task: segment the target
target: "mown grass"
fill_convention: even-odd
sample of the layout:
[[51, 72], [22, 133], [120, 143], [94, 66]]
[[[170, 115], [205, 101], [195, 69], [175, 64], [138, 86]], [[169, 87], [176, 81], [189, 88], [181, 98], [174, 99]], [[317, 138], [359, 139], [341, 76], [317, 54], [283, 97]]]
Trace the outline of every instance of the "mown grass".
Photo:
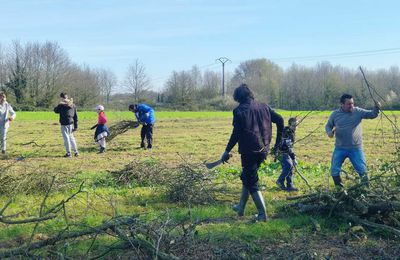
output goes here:
[[[104, 221], [118, 215], [143, 214], [144, 221], [165, 217], [166, 213], [176, 221], [188, 219], [192, 221], [206, 221], [197, 228], [200, 238], [209, 237], [211, 243], [219, 243], [225, 239], [249, 241], [261, 239], [272, 240], [278, 243], [282, 239], [288, 239], [295, 234], [306, 236], [311, 233], [312, 225], [309, 217], [290, 212], [280, 211], [281, 207], [287, 203], [286, 198], [288, 194], [275, 188], [275, 181], [280, 171], [280, 165], [269, 157], [260, 169], [260, 185], [272, 220], [266, 223], [251, 223], [252, 215], [256, 213], [255, 205], [249, 200], [245, 218], [238, 219], [231, 209], [231, 205], [238, 200], [240, 191], [240, 157], [235, 150], [234, 155], [229, 164], [223, 165], [212, 171], [218, 179], [226, 181], [228, 192], [215, 204], [192, 206], [170, 202], [166, 199], [165, 190], [159, 188], [155, 185], [140, 187], [134, 183], [123, 185], [117, 183], [111, 172], [120, 170], [131, 161], [144, 161], [169, 167], [184, 163], [196, 165], [218, 159], [224, 150], [232, 129], [232, 112], [156, 112], [157, 121], [154, 133], [154, 150], [138, 150], [140, 129], [135, 129], [117, 137], [107, 147], [106, 154], [97, 154], [97, 146], [93, 142], [93, 131], [89, 128], [96, 123], [97, 116], [96, 112], [79, 112], [79, 127], [76, 133], [80, 154], [79, 158], [63, 159], [64, 151], [57, 115], [51, 112], [19, 112], [9, 131], [7, 156], [0, 158], [0, 166], [3, 170], [0, 174], [0, 209], [9, 198], [13, 198], [13, 204], [5, 211], [7, 215], [18, 214], [22, 218], [29, 216], [37, 216], [45, 192], [50, 185], [52, 176], [56, 177], [55, 184], [46, 203], [49, 207], [66, 198], [84, 182], [85, 191], [69, 202], [65, 208], [69, 219], [58, 218], [39, 225], [37, 232], [49, 236], [56, 233], [68, 223], [74, 223], [77, 229], [100, 224]], [[312, 113], [298, 128], [295, 149], [299, 162], [299, 169], [315, 188], [330, 189], [333, 185], [329, 179], [329, 167], [330, 157], [333, 147], [333, 140], [326, 137], [324, 127], [330, 111]], [[378, 118], [374, 120], [364, 120], [363, 124], [365, 152], [371, 173], [384, 160], [389, 160], [394, 150], [394, 141], [391, 127], [387, 120]], [[30, 237], [34, 224], [14, 225], [0, 224], [0, 245], [5, 242], [8, 246], [17, 245], [19, 241]], [[318, 219], [325, 234], [346, 229], [346, 224], [332, 220]], [[121, 120], [133, 119], [133, 113], [106, 111], [110, 126]], [[301, 189], [297, 194], [308, 193], [308, 188], [299, 177], [295, 177], [295, 184]], [[299, 112], [280, 111], [287, 121], [288, 117], [299, 114]], [[75, 245], [78, 252], [85, 253], [86, 244]], [[354, 174], [347, 161], [344, 169]], [[101, 239], [96, 242], [96, 246], [101, 246]], [[104, 243], [111, 242], [105, 239]]]

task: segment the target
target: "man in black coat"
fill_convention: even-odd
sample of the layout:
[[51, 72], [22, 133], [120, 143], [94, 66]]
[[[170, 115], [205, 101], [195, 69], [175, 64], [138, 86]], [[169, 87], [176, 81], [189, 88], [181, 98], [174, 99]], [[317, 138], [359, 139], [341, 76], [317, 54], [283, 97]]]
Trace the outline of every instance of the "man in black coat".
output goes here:
[[264, 200], [258, 186], [258, 170], [261, 164], [266, 158], [270, 145], [272, 134], [272, 123], [276, 123], [277, 129], [276, 140], [275, 144], [280, 144], [284, 123], [283, 118], [267, 105], [254, 101], [254, 94], [245, 83], [235, 89], [233, 96], [234, 100], [240, 104], [233, 111], [233, 130], [229, 141], [226, 147], [225, 151], [221, 157], [221, 161], [226, 162], [229, 160], [229, 153], [238, 142], [239, 150], [241, 157], [242, 171], [241, 175], [242, 185], [242, 192], [239, 204], [236, 205], [232, 208], [237, 212], [239, 216], [243, 216], [245, 207], [250, 194], [258, 210], [257, 221], [266, 221], [267, 217]]

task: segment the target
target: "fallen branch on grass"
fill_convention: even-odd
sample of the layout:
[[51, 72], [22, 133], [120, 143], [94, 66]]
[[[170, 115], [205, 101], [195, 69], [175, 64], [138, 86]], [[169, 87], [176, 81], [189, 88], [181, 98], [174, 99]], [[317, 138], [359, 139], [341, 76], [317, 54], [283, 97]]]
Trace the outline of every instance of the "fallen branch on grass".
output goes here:
[[[320, 192], [294, 197], [289, 197], [288, 200], [297, 200], [296, 202], [284, 206], [290, 208], [296, 208], [299, 212], [313, 215], [317, 214], [323, 216], [336, 217], [350, 221], [353, 223], [363, 225], [371, 228], [384, 230], [398, 236], [400, 235], [400, 229], [398, 218], [400, 215], [400, 189], [396, 184], [400, 182], [399, 176], [390, 176], [382, 174], [369, 179], [371, 188], [367, 188], [363, 183], [356, 184], [347, 189], [343, 189], [335, 192]], [[385, 185], [380, 184], [385, 183]]]
[[131, 121], [125, 120], [123, 121], [121, 121], [111, 126], [109, 129], [110, 134], [107, 137], [107, 141], [111, 141], [112, 140], [119, 135], [124, 133], [130, 129], [136, 128], [140, 125], [139, 122], [135, 121]]

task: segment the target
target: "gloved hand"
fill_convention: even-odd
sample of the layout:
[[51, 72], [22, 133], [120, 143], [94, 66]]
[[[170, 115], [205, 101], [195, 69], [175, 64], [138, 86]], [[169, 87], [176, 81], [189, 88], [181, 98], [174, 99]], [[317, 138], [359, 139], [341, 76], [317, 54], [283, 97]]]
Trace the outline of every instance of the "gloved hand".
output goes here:
[[278, 146], [274, 146], [271, 151], [272, 155], [275, 157], [277, 157], [279, 154], [279, 147]]
[[228, 162], [228, 161], [230, 157], [230, 156], [229, 152], [225, 151], [222, 155], [220, 160], [224, 163]]

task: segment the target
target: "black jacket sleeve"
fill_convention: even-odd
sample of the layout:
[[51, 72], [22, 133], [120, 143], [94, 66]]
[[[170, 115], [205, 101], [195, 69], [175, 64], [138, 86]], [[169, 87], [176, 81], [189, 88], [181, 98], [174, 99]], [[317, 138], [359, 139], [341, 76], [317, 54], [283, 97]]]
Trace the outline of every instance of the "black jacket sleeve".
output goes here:
[[229, 141], [226, 147], [226, 151], [229, 152], [230, 152], [239, 140], [240, 134], [240, 121], [239, 117], [234, 110], [233, 115], [233, 128], [232, 133], [230, 137]]
[[54, 112], [58, 114], [60, 113], [59, 105], [58, 105], [54, 108]]
[[275, 147], [279, 147], [280, 144], [282, 140], [282, 135], [284, 127], [284, 121], [281, 115], [280, 115], [270, 108], [271, 120], [271, 122], [275, 123], [277, 128], [276, 139], [274, 148]]

